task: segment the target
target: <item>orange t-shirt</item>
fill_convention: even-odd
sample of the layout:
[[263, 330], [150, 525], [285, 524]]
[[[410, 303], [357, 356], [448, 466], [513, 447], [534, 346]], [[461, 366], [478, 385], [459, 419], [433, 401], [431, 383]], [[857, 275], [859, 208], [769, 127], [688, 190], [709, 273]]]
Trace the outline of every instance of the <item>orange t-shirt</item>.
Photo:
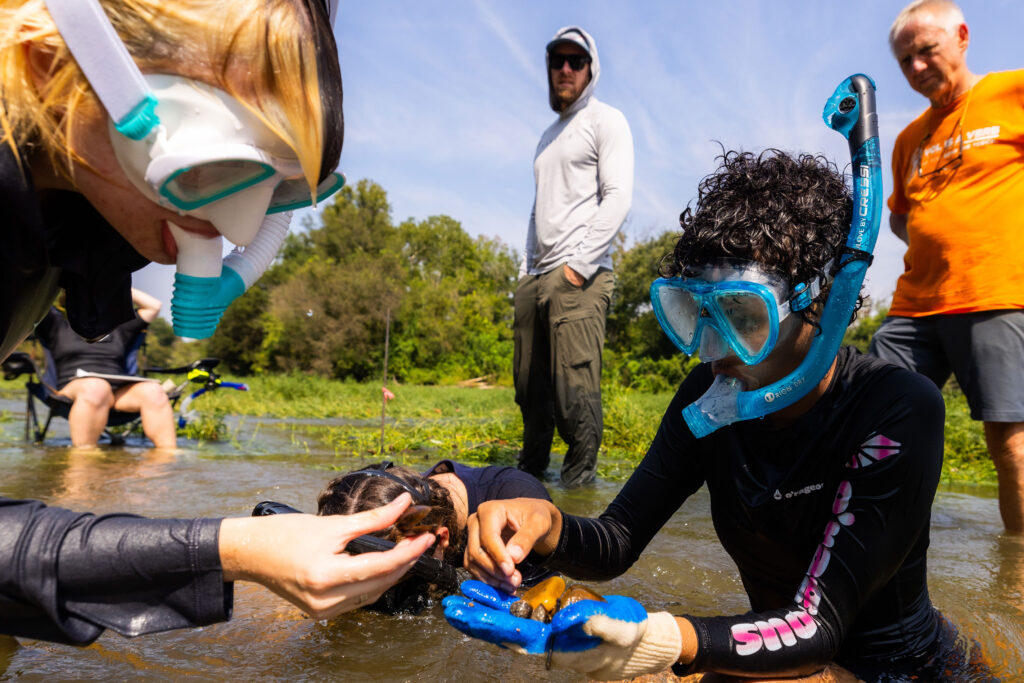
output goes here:
[[894, 190], [887, 203], [893, 214], [906, 213], [909, 245], [904, 258], [905, 271], [898, 280], [889, 314], [914, 317], [934, 314], [1024, 308], [1024, 69], [986, 74], [971, 90], [943, 109], [928, 109], [902, 131], [895, 142], [892, 161]]

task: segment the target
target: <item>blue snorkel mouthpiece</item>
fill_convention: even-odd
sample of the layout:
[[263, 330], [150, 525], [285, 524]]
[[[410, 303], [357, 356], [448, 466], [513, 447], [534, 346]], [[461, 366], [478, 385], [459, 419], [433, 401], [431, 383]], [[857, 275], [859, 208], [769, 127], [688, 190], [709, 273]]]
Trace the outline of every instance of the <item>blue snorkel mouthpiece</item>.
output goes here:
[[845, 246], [835, 261], [832, 286], [821, 316], [819, 333], [813, 340], [807, 355], [796, 370], [778, 381], [753, 391], [743, 391], [741, 382], [720, 374], [703, 396], [681, 412], [693, 435], [700, 439], [733, 422], [762, 417], [787, 407], [804, 397], [821, 381], [834, 361], [857, 301], [879, 230], [882, 197], [881, 170], [874, 82], [862, 73], [843, 80], [826, 103], [823, 114], [825, 123], [848, 139], [851, 156], [854, 203], [853, 219]]

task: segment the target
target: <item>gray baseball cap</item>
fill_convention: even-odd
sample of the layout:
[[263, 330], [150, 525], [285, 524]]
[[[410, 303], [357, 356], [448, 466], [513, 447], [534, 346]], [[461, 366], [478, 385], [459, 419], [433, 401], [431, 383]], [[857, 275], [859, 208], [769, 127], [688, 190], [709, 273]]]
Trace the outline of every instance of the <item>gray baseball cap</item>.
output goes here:
[[589, 56], [591, 52], [588, 42], [581, 33], [574, 29], [569, 29], [556, 38], [549, 42], [546, 47], [546, 52], [549, 53], [557, 46], [561, 44], [573, 44], [581, 47]]

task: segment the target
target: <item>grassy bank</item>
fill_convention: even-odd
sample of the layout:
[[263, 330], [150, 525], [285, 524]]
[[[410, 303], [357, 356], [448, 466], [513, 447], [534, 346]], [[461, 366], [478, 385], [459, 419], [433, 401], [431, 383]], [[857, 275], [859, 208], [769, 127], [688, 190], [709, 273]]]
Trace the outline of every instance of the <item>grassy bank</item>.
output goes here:
[[[388, 402], [384, 449], [390, 454], [435, 454], [474, 463], [513, 463], [521, 441], [521, 422], [511, 387], [391, 386], [397, 398]], [[196, 405], [205, 417], [236, 415], [316, 419], [337, 418], [341, 424], [307, 427], [311, 434], [343, 454], [373, 455], [380, 447], [381, 388], [378, 383], [354, 383], [300, 375], [275, 375], [247, 379], [251, 392], [223, 390], [201, 397]], [[648, 393], [607, 385], [604, 392], [605, 430], [600, 463], [602, 477], [625, 477], [643, 456], [671, 397], [671, 392]], [[995, 484], [995, 472], [988, 457], [981, 424], [971, 420], [964, 395], [951, 383], [943, 392], [947, 410], [943, 478], [944, 483]], [[0, 393], [8, 398], [23, 397], [23, 381], [0, 381]], [[216, 420], [206, 420], [201, 426], [206, 431], [189, 435], [196, 439], [217, 433]], [[555, 436], [554, 452], [564, 453], [565, 445]]]
[[[385, 449], [388, 454], [436, 452], [439, 457], [450, 457], [472, 463], [513, 463], [521, 443], [521, 420], [511, 387], [391, 386], [396, 398], [388, 402], [385, 429]], [[311, 426], [306, 429], [340, 453], [368, 455], [376, 453], [380, 448], [381, 385], [363, 384], [292, 375], [249, 378], [250, 392], [219, 391], [202, 398], [202, 411], [207, 413], [295, 418], [332, 418], [338, 421], [328, 426]], [[617, 477], [626, 475], [643, 455], [672, 394], [643, 393], [613, 387], [605, 392], [605, 430], [601, 461], [602, 476]], [[556, 437], [554, 451], [564, 453], [565, 445]]]
[[[388, 454], [432, 453], [469, 462], [512, 464], [521, 442], [521, 424], [512, 389], [503, 386], [483, 389], [473, 387], [404, 385], [391, 387], [397, 397], [388, 403], [384, 445]], [[380, 444], [381, 386], [334, 381], [321, 378], [292, 375], [250, 378], [251, 392], [220, 391], [203, 398], [202, 410], [207, 413], [300, 418], [341, 418], [344, 424], [310, 427], [311, 432], [342, 454], [376, 454]], [[645, 453], [672, 393], [647, 393], [611, 386], [604, 391], [605, 429], [600, 464], [603, 477], [625, 477]], [[996, 483], [995, 474], [987, 454], [981, 425], [970, 419], [964, 396], [952, 385], [944, 390], [947, 412], [943, 481], [947, 483]], [[554, 451], [564, 453], [565, 445], [556, 437]]]

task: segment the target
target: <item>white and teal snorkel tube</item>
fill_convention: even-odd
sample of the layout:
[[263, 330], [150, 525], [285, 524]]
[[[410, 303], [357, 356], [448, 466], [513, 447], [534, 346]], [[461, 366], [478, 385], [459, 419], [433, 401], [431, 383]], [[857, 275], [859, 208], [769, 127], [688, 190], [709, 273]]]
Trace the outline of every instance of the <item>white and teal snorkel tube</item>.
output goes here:
[[[175, 76], [142, 74], [97, 0], [44, 0], [62, 38], [110, 116], [111, 144], [129, 180], [148, 198], [181, 214], [186, 213], [212, 223], [218, 232], [237, 246], [222, 262], [222, 238], [198, 235], [167, 222], [178, 250], [171, 313], [176, 335], [202, 339], [212, 335], [226, 307], [255, 283], [271, 263], [288, 233], [292, 209], [310, 202], [271, 204], [275, 187], [259, 181], [276, 179], [274, 166], [290, 163], [261, 131], [261, 124], [235, 99], [202, 83]], [[217, 154], [230, 165], [238, 160], [266, 171], [262, 176], [240, 177], [229, 189], [192, 205], [168, 194], [150, 176], [158, 158], [171, 181], [181, 175], [180, 186], [191, 189], [182, 171], [191, 159], [201, 161], [204, 153]], [[332, 25], [338, 3], [325, 3]], [[344, 182], [339, 174], [331, 174], [336, 177], [331, 193]], [[177, 160], [183, 169], [167, 167]]]
[[857, 301], [878, 233], [882, 198], [880, 153], [873, 81], [863, 74], [856, 74], [843, 81], [828, 100], [823, 113], [824, 122], [847, 138], [851, 155], [854, 197], [853, 219], [846, 244], [838, 259], [831, 289], [820, 319], [820, 331], [813, 340], [807, 355], [796, 370], [780, 380], [757, 390], [743, 391], [738, 380], [720, 374], [703, 396], [682, 411], [685, 421], [695, 436], [701, 438], [733, 422], [762, 417], [791, 405], [806, 395], [824, 377], [835, 358]]

